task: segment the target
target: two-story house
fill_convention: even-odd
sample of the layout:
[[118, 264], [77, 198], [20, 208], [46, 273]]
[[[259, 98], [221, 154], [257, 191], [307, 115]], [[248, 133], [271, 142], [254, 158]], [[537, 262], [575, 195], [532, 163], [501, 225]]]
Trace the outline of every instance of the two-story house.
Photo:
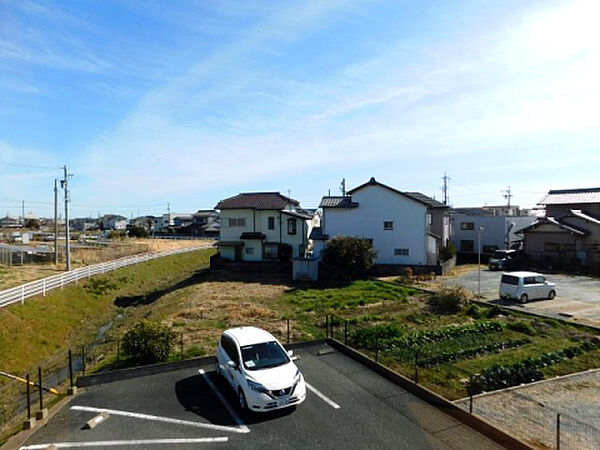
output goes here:
[[600, 188], [550, 190], [537, 204], [545, 209], [545, 216], [539, 218], [530, 226], [522, 230], [524, 242], [523, 250], [530, 263], [543, 267], [551, 266], [556, 268], [569, 269], [587, 269], [595, 271], [600, 270]]
[[311, 235], [313, 254], [318, 258], [328, 239], [338, 236], [352, 236], [370, 240], [377, 253], [376, 265], [418, 266], [438, 266], [439, 248], [448, 240], [449, 230], [448, 207], [420, 193], [414, 192], [403, 192], [372, 179], [348, 192], [346, 196], [323, 196], [320, 206], [320, 225], [313, 228]]
[[277, 192], [258, 192], [254, 193], [242, 193], [219, 202], [215, 207], [220, 213], [220, 226], [218, 247], [221, 259], [234, 261], [287, 260], [304, 256], [308, 241], [308, 228], [311, 215], [301, 209], [298, 201], [284, 196]]

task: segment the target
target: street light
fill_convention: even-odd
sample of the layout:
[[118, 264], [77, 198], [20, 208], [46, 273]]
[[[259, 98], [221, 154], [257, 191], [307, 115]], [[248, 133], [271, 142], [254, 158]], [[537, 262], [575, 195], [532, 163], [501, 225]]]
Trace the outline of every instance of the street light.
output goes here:
[[478, 231], [478, 299], [481, 299], [481, 285], [480, 281], [481, 261], [481, 234], [484, 230], [484, 226], [479, 226]]

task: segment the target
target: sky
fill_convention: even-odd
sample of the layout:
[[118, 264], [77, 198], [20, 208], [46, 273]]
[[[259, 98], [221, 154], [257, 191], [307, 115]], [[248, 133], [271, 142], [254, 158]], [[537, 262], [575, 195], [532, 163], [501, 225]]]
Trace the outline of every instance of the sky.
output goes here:
[[20, 215], [24, 199], [26, 214], [53, 215], [53, 179], [62, 177], [62, 166], [67, 165], [71, 177], [71, 218], [113, 213], [131, 216], [172, 212], [188, 213], [214, 206], [218, 201], [241, 192], [278, 191], [299, 200], [304, 207], [316, 207], [324, 194], [338, 195], [342, 178], [350, 189], [373, 178], [402, 191], [418, 191], [441, 200], [444, 173], [449, 176], [449, 204], [458, 207], [506, 204], [505, 191], [511, 186], [511, 203], [532, 208], [549, 189], [600, 187], [600, 27], [596, 25], [600, 4], [597, 0], [545, 0], [299, 1], [85, 1], [0, 0], [0, 215]]

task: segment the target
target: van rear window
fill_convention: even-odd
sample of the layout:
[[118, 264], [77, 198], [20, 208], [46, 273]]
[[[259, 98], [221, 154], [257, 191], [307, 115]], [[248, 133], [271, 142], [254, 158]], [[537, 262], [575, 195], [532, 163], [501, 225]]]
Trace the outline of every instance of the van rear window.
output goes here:
[[501, 279], [501, 283], [509, 284], [514, 285], [518, 285], [519, 283], [519, 278], [515, 276], [507, 275], [503, 275]]

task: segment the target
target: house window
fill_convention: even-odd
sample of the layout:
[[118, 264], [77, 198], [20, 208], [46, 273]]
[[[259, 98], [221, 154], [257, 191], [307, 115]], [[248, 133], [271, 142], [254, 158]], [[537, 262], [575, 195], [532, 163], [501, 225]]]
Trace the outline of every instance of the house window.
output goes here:
[[383, 229], [386, 230], [393, 230], [394, 228], [394, 222], [392, 221], [384, 221], [383, 224]]
[[289, 235], [295, 235], [296, 233], [296, 219], [292, 218], [291, 218], [287, 220], [287, 231]]
[[472, 253], [474, 250], [474, 241], [472, 240], [461, 240], [460, 243], [460, 248], [462, 252], [468, 252]]
[[483, 245], [482, 252], [485, 253], [492, 253], [498, 249], [498, 246], [492, 245]]
[[252, 247], [246, 247], [245, 250], [246, 255], [253, 255], [254, 253], [254, 248]]
[[229, 227], [244, 227], [246, 224], [245, 218], [230, 218], [229, 217], [228, 222]]
[[474, 230], [474, 223], [472, 222], [461, 222], [460, 227], [461, 230]]
[[278, 258], [279, 254], [278, 249], [278, 244], [274, 243], [276, 244], [265, 244], [264, 246], [263, 255], [264, 253], [264, 258]]
[[268, 217], [268, 229], [270, 230], [274, 230], [275, 228], [275, 218], [273, 217]]
[[409, 256], [409, 249], [407, 248], [397, 248], [395, 249], [394, 250], [394, 255], [397, 256]]

